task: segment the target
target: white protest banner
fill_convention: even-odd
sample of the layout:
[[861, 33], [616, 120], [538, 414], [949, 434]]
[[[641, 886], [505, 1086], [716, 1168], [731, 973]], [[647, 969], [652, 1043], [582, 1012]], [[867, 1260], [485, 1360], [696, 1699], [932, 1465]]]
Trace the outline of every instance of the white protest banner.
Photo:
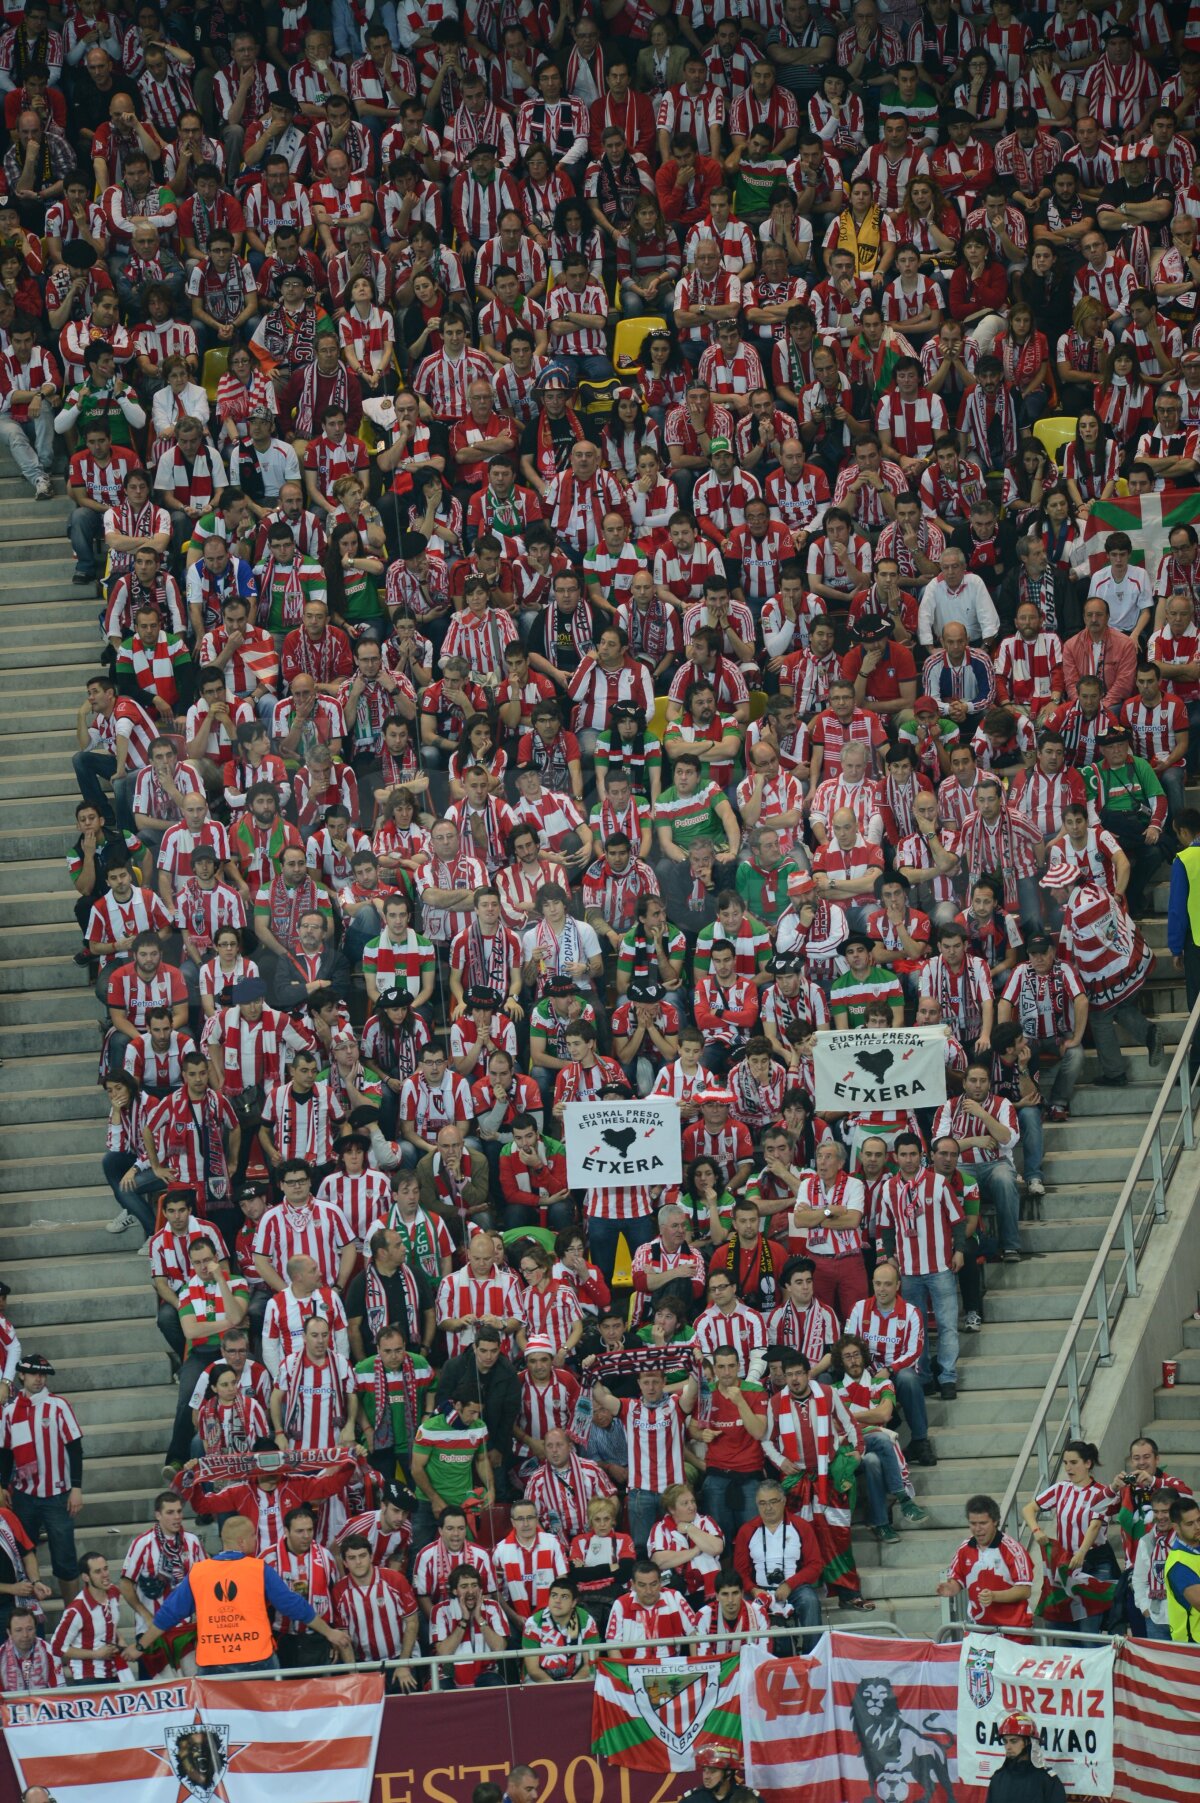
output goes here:
[[1006, 1715], [1027, 1714], [1037, 1727], [1036, 1760], [1061, 1780], [1068, 1794], [1092, 1797], [1110, 1797], [1114, 1783], [1113, 1732], [1113, 1643], [1090, 1647], [1086, 1644], [1040, 1646], [1003, 1640], [999, 1635], [970, 1635], [964, 1640], [960, 1657], [958, 1705], [958, 1772], [965, 1782], [986, 1784], [1005, 1758], [999, 1729]]
[[573, 1188], [621, 1188], [679, 1183], [682, 1179], [681, 1122], [677, 1104], [666, 1098], [660, 1099], [567, 1103], [563, 1110], [568, 1185]]
[[816, 1037], [814, 1055], [815, 1106], [818, 1110], [898, 1109], [937, 1106], [946, 1100], [945, 1063], [946, 1034], [941, 1026], [925, 1028], [885, 1029], [821, 1032]]

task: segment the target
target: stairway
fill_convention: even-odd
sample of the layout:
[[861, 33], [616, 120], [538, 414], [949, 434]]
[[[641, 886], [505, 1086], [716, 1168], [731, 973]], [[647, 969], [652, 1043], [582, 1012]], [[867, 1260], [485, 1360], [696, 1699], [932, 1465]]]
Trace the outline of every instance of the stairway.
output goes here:
[[100, 1013], [85, 971], [71, 961], [80, 942], [72, 911], [74, 894], [63, 860], [75, 837], [74, 725], [86, 677], [99, 666], [98, 601], [93, 592], [72, 586], [73, 562], [65, 536], [69, 501], [38, 502], [6, 457], [0, 464], [0, 956], [0, 1271], [12, 1290], [8, 1309], [25, 1348], [46, 1354], [57, 1369], [53, 1387], [71, 1400], [85, 1438], [85, 1505], [77, 1537], [80, 1546], [121, 1558], [135, 1529], [148, 1524], [176, 1403], [163, 1344], [155, 1326], [154, 1298], [136, 1227], [113, 1237], [103, 1230], [115, 1207], [100, 1174], [106, 1100], [97, 1083]]
[[[931, 1636], [941, 1624], [941, 1606], [933, 1591], [966, 1533], [965, 1502], [975, 1492], [989, 1493], [1000, 1501], [1141, 1138], [1165, 1070], [1149, 1071], [1144, 1050], [1127, 1049], [1131, 1079], [1123, 1090], [1098, 1087], [1096, 1055], [1088, 1051], [1069, 1122], [1045, 1127], [1044, 1180], [1047, 1186], [1039, 1221], [1021, 1221], [1021, 1244], [1027, 1258], [1019, 1265], [989, 1264], [982, 1333], [961, 1335], [957, 1401], [928, 1400], [929, 1428], [940, 1463], [912, 1471], [917, 1500], [931, 1517], [925, 1528], [902, 1528], [900, 1544], [881, 1548], [863, 1526], [853, 1531], [864, 1594], [908, 1635]], [[1142, 992], [1169, 1056], [1187, 1019], [1182, 979], [1174, 977], [1165, 943], [1165, 884], [1155, 893], [1161, 916], [1141, 923], [1158, 960], [1158, 973]], [[1200, 1473], [1200, 1430], [1194, 1426], [1200, 1389], [1191, 1389], [1190, 1426], [1175, 1418], [1170, 1427], [1187, 1442]], [[1200, 1384], [1200, 1323], [1190, 1324], [1195, 1348], [1193, 1382]], [[1188, 1404], [1170, 1404], [1175, 1417], [1182, 1416]], [[1159, 1396], [1187, 1398], [1183, 1388]], [[1122, 1260], [1113, 1254], [1114, 1277]]]
[[1200, 1493], [1200, 1321], [1193, 1318], [1184, 1322], [1182, 1330], [1182, 1346], [1177, 1355], [1178, 1369], [1176, 1384], [1172, 1387], [1160, 1387], [1154, 1392], [1154, 1418], [1144, 1424], [1143, 1432], [1158, 1443], [1161, 1463], [1166, 1472], [1191, 1482], [1193, 1493]]

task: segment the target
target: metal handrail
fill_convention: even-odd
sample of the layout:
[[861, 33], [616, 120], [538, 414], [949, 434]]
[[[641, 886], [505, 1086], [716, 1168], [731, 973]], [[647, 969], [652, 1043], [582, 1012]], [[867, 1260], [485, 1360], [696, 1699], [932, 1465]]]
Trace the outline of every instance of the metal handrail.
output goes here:
[[[1016, 1460], [1000, 1506], [1002, 1529], [1018, 1531], [1016, 1517], [1029, 1463], [1036, 1458], [1041, 1486], [1046, 1484], [1067, 1440], [1081, 1436], [1083, 1404], [1095, 1369], [1111, 1363], [1111, 1330], [1125, 1302], [1138, 1294], [1137, 1265], [1156, 1225], [1167, 1220], [1166, 1196], [1181, 1152], [1195, 1147], [1193, 1080], [1189, 1068], [1192, 1042], [1200, 1025], [1200, 1000], [1188, 1018], [1072, 1318]], [[1119, 1240], [1122, 1258], [1120, 1274], [1110, 1287], [1107, 1264]], [[1165, 1141], [1162, 1128], [1170, 1102], [1178, 1098], [1178, 1118]], [[1059, 1389], [1066, 1385], [1066, 1412], [1056, 1426], [1051, 1426]], [[1149, 1192], [1139, 1207], [1136, 1194], [1150, 1162]]]
[[[835, 1619], [813, 1627], [771, 1626], [761, 1629], [721, 1632], [715, 1631], [666, 1637], [647, 1637], [616, 1641], [580, 1642], [559, 1650], [585, 1652], [590, 1658], [624, 1656], [639, 1649], [695, 1647], [719, 1641], [723, 1644], [818, 1638], [828, 1631], [849, 1632], [870, 1636], [877, 1634], [903, 1639], [906, 1635], [892, 1618], [878, 1617], [862, 1624]], [[431, 1693], [439, 1690], [440, 1667], [462, 1663], [477, 1664], [514, 1663], [536, 1655], [536, 1649], [516, 1648], [488, 1652], [485, 1660], [474, 1650], [445, 1655], [420, 1655], [405, 1659], [355, 1661], [310, 1667], [229, 1671], [204, 1674], [221, 1682], [244, 1681], [280, 1681], [298, 1678], [328, 1677], [375, 1671], [429, 1670]], [[158, 1688], [187, 1679], [161, 1674], [155, 1678], [135, 1681], [133, 1685], [112, 1681], [86, 1684], [87, 1690], [128, 1690], [132, 1688]], [[17, 1702], [36, 1696], [62, 1697], [61, 1687], [0, 1693], [3, 1700]], [[590, 1676], [569, 1682], [590, 1682]]]

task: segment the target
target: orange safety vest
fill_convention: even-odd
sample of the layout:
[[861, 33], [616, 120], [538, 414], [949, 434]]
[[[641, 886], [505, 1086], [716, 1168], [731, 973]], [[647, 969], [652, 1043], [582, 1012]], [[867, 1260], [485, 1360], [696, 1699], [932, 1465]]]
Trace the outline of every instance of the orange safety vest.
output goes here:
[[189, 1582], [195, 1605], [197, 1632], [195, 1655], [199, 1665], [207, 1667], [245, 1664], [270, 1658], [275, 1650], [265, 1593], [265, 1577], [262, 1559], [245, 1557], [239, 1560], [204, 1559], [191, 1568]]

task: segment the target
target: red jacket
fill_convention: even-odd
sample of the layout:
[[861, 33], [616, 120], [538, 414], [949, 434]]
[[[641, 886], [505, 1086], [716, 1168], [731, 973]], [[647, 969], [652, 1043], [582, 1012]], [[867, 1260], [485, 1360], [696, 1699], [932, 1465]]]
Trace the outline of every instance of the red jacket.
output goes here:
[[985, 307], [998, 312], [1004, 311], [1007, 305], [1007, 271], [999, 261], [992, 259], [985, 266], [979, 280], [972, 282], [965, 263], [954, 269], [949, 286], [949, 309], [952, 317], [961, 322], [968, 316]]
[[678, 166], [676, 159], [665, 161], [655, 176], [659, 202], [665, 219], [672, 224], [691, 225], [708, 216], [709, 197], [715, 189], [723, 184], [725, 178], [720, 165], [714, 158], [697, 154], [691, 204], [687, 204], [687, 189], [676, 189], [675, 182]]

